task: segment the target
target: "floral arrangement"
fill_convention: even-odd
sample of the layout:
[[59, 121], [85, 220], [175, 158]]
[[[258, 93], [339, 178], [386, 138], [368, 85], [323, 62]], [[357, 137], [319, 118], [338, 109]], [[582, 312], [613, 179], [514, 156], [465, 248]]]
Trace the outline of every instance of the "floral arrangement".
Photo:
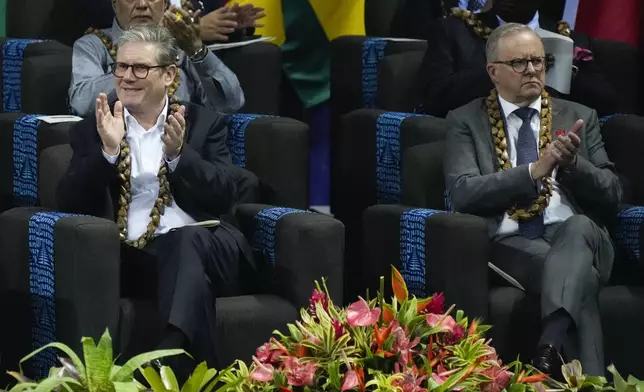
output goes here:
[[[21, 364], [48, 348], [56, 348], [68, 356], [59, 358], [62, 366], [52, 368], [48, 378], [37, 382], [26, 378], [22, 372], [8, 372], [19, 382], [9, 392], [47, 392], [51, 391], [88, 392], [256, 392], [386, 391], [404, 392], [482, 391], [486, 392], [605, 391], [629, 392], [644, 391], [644, 382], [631, 377], [625, 381], [612, 365], [609, 369], [614, 378], [614, 385], [608, 384], [606, 378], [585, 376], [578, 360], [561, 367], [565, 382], [558, 382], [519, 361], [504, 365], [484, 335], [489, 328], [478, 320], [468, 320], [460, 310], [452, 316], [454, 305], [445, 311], [443, 294], [439, 293], [427, 298], [410, 297], [401, 274], [392, 267], [392, 283], [394, 296], [389, 303], [383, 298], [384, 278], [380, 282], [380, 291], [375, 299], [360, 299], [346, 308], [337, 307], [331, 300], [324, 279], [321, 285], [317, 282], [308, 308], [301, 310], [301, 320], [288, 325], [288, 336], [276, 331], [270, 341], [258, 348], [250, 366], [239, 360], [220, 372], [201, 362], [181, 388], [171, 368], [164, 366], [159, 370], [145, 364], [164, 356], [185, 354], [184, 350], [164, 350], [141, 354], [131, 359], [122, 367], [114, 364], [111, 336], [107, 330], [97, 345], [91, 338], [82, 338], [85, 363], [68, 347], [57, 342], [47, 345], [22, 358]], [[133, 375], [138, 368], [145, 380], [141, 383]]]
[[[452, 316], [454, 305], [445, 311], [443, 294], [439, 293], [427, 298], [418, 298], [409, 295], [406, 285], [399, 271], [392, 267], [392, 283], [394, 296], [389, 303], [382, 296], [385, 279], [381, 278], [379, 295], [374, 299], [360, 299], [346, 308], [337, 307], [330, 298], [324, 280], [321, 285], [317, 282], [308, 309], [301, 309], [301, 320], [288, 325], [288, 336], [276, 331], [270, 341], [258, 348], [250, 366], [240, 361], [220, 375], [221, 391], [395, 391], [399, 392], [458, 391], [511, 392], [544, 391], [552, 388], [564, 391], [591, 390], [614, 390], [603, 377], [583, 377], [580, 363], [576, 361], [561, 368], [567, 382], [561, 383], [518, 361], [504, 365], [484, 335], [489, 328], [478, 320], [468, 320], [460, 310]], [[638, 380], [628, 379], [631, 386]]]

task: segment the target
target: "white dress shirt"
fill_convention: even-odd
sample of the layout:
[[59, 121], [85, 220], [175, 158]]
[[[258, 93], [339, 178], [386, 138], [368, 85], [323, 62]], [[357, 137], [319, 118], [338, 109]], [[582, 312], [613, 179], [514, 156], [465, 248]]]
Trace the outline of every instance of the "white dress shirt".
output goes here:
[[[163, 151], [164, 144], [161, 138], [164, 132], [168, 102], [166, 97], [166, 104], [153, 127], [148, 130], [144, 129], [132, 115], [124, 107], [124, 119], [126, 127], [126, 137], [130, 148], [131, 166], [131, 174], [130, 178], [132, 199], [129, 207], [127, 221], [127, 240], [138, 240], [146, 231], [150, 220], [150, 214], [159, 193], [159, 182], [157, 176], [163, 160], [167, 161], [170, 172], [175, 170], [180, 160], [180, 156], [168, 162]], [[165, 234], [172, 229], [195, 223], [194, 219], [182, 210], [173, 199], [171, 206], [166, 206], [155, 235]], [[120, 151], [112, 157], [103, 151], [103, 155], [110, 163], [115, 164]]]
[[[537, 11], [534, 16], [532, 20], [526, 24], [527, 26], [533, 30], [540, 28], [539, 16], [539, 12]], [[506, 23], [506, 22], [497, 15], [497, 20], [499, 21], [499, 25], [502, 25]], [[526, 1], [528, 0], [523, 0]]]
[[[571, 204], [564, 193], [559, 190], [558, 184], [555, 180], [557, 169], [556, 167], [552, 174], [553, 192], [548, 206], [544, 212], [544, 224], [547, 225], [564, 221], [574, 214]], [[516, 167], [517, 157], [516, 146], [518, 139], [519, 130], [524, 121], [514, 113], [519, 107], [507, 101], [499, 96], [502, 112], [505, 118], [507, 133], [508, 151], [512, 167]], [[518, 232], [518, 223], [510, 218], [507, 212], [506, 212], [496, 234], [499, 235], [506, 235]], [[538, 146], [539, 142], [539, 132], [541, 120], [540, 114], [535, 114], [532, 118], [530, 125]], [[541, 113], [541, 96], [529, 106]]]

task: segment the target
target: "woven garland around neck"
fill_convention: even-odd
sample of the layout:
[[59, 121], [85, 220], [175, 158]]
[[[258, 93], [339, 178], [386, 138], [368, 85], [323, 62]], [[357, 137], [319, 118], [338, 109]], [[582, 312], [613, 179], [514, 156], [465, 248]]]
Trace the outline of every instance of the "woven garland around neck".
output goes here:
[[[485, 40], [487, 40], [494, 29], [487, 26], [475, 14], [470, 11], [456, 7], [451, 9], [451, 15], [463, 20], [467, 25], [471, 27], [478, 36]], [[567, 21], [561, 21], [557, 22], [557, 33], [566, 37], [571, 37], [571, 28]]]
[[[496, 155], [496, 164], [499, 171], [510, 169], [512, 165], [509, 157], [505, 121], [500, 104], [497, 90], [493, 89], [486, 100], [487, 112], [492, 134], [493, 142]], [[552, 195], [552, 180], [549, 175], [541, 180], [542, 186], [537, 198], [528, 208], [519, 208], [517, 205], [513, 206], [507, 211], [510, 218], [516, 221], [532, 219], [542, 213], [548, 205]], [[548, 93], [544, 90], [541, 95], [541, 99], [539, 143], [539, 154], [542, 155], [547, 147], [552, 141], [552, 115], [551, 110], [552, 106], [551, 99]]]
[[[119, 208], [117, 216], [117, 224], [121, 241], [132, 247], [140, 249], [145, 247], [154, 237], [160, 223], [161, 216], [165, 213], [165, 207], [172, 205], [172, 197], [169, 183], [167, 176], [169, 169], [168, 165], [163, 159], [157, 175], [159, 183], [159, 191], [153, 207], [150, 213], [150, 221], [144, 233], [136, 240], [128, 240], [127, 231], [127, 223], [129, 208], [132, 199], [130, 178], [131, 174], [131, 152], [130, 147], [127, 141], [127, 131], [120, 143], [120, 151], [117, 169], [122, 183], [119, 190]], [[168, 89], [168, 98], [170, 102], [170, 115], [174, 114], [179, 110], [180, 104], [175, 92], [176, 92], [180, 83], [180, 75], [178, 69], [172, 84]], [[101, 40], [108, 50], [114, 60], [116, 56], [116, 49], [112, 41], [103, 31], [90, 28], [87, 33], [96, 35]]]

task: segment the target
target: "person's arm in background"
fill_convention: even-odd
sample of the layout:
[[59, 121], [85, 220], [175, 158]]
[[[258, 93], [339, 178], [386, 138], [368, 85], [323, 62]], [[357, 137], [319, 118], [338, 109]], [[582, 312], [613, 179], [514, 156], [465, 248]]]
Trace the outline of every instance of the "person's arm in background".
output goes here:
[[264, 9], [250, 4], [239, 5], [235, 4], [228, 6], [224, 0], [203, 0], [196, 2], [195, 9], [202, 9], [202, 15], [200, 23], [202, 39], [207, 42], [214, 42], [218, 41], [227, 42], [233, 42], [243, 40], [254, 35], [255, 27], [261, 26], [257, 21], [265, 16]]
[[108, 54], [99, 38], [92, 35], [88, 35], [79, 39], [74, 43], [72, 61], [72, 74], [69, 91], [69, 101], [73, 114], [83, 117], [90, 115], [94, 112], [94, 104], [96, 99], [100, 93], [105, 93], [108, 97], [108, 101], [113, 102], [116, 98], [116, 93], [114, 80], [114, 76], [109, 72], [107, 64], [112, 62]]

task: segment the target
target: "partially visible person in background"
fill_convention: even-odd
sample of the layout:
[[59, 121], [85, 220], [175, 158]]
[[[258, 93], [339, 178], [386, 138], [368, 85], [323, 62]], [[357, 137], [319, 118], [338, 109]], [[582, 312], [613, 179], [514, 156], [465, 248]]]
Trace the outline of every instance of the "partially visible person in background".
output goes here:
[[472, 12], [477, 13], [481, 12], [486, 4], [486, 0], [459, 0], [458, 4], [459, 8], [471, 11]]
[[[255, 28], [264, 26], [257, 21], [267, 16], [263, 7], [257, 7], [251, 3], [241, 5], [236, 2], [229, 2], [225, 0], [187, 0], [194, 10], [201, 10], [201, 16], [200, 23], [202, 39], [207, 42], [216, 41], [226, 41], [226, 42], [243, 40], [253, 36], [255, 32]], [[171, 0], [172, 5], [181, 6], [182, 0]]]
[[490, 32], [498, 26], [511, 22], [525, 24], [534, 30], [539, 28], [569, 36], [575, 43], [579, 55], [575, 61], [578, 71], [571, 81], [571, 94], [565, 98], [580, 103], [597, 110], [600, 116], [616, 113], [617, 91], [610, 85], [593, 59], [593, 40], [586, 35], [576, 33], [557, 21], [541, 16], [539, 10], [544, 0], [493, 0], [490, 11], [474, 14], [459, 10], [452, 16], [435, 22], [425, 38], [428, 42], [428, 48], [419, 78], [425, 86], [424, 101], [424, 109], [428, 114], [443, 117], [451, 110], [466, 104], [474, 99], [486, 96], [493, 86], [486, 72], [485, 65], [485, 45]]
[[93, 110], [95, 97], [102, 92], [106, 93], [110, 102], [115, 101], [114, 75], [110, 74], [116, 52], [116, 43], [126, 29], [138, 25], [149, 24], [158, 25], [162, 22], [172, 32], [178, 43], [181, 50], [179, 61], [180, 71], [173, 87], [179, 100], [198, 104], [222, 113], [230, 113], [238, 110], [244, 105], [244, 95], [238, 80], [234, 73], [204, 44], [200, 34], [199, 18], [194, 19], [184, 10], [168, 5], [167, 0], [111, 0], [116, 17], [111, 28], [97, 30], [77, 40], [73, 45], [72, 77], [69, 92], [70, 105], [73, 112], [80, 116], [90, 115]]

